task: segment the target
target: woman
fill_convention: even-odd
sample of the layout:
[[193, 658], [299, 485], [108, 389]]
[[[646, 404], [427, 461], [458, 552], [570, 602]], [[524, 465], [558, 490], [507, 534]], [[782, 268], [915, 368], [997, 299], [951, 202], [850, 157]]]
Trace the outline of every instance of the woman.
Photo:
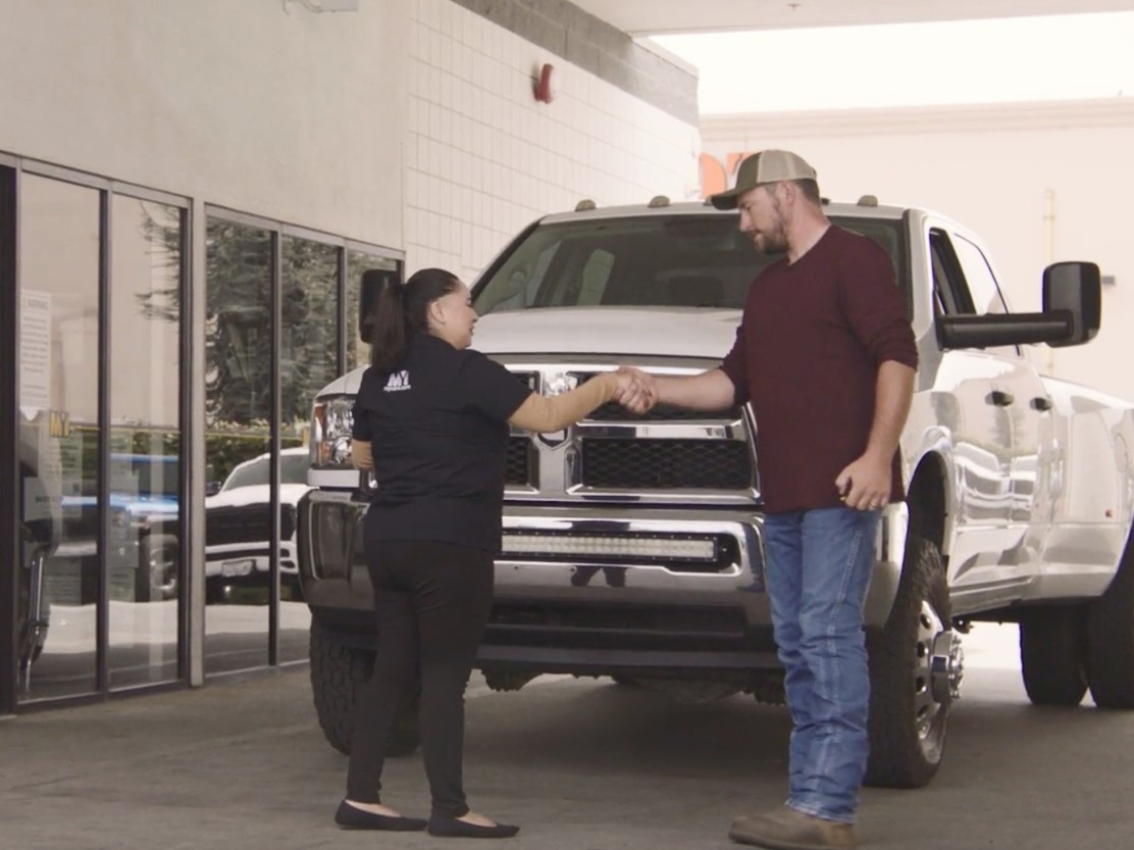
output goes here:
[[[510, 424], [537, 432], [558, 431], [630, 389], [636, 380], [628, 373], [604, 373], [569, 393], [549, 399], [535, 393], [503, 367], [469, 347], [477, 318], [467, 287], [448, 271], [427, 268], [380, 293], [374, 316], [371, 365], [364, 375], [354, 408], [353, 453], [356, 467], [375, 471], [379, 486], [365, 520], [365, 548], [374, 595], [379, 645], [373, 674], [357, 705], [346, 795], [335, 816], [336, 822], [347, 829], [427, 830], [434, 836], [503, 838], [515, 835], [520, 828], [497, 823], [468, 809], [462, 783], [464, 692], [489, 615], [493, 589], [493, 557], [500, 549], [506, 449]], [[380, 802], [379, 790], [385, 750], [400, 702], [420, 690], [420, 738], [433, 806], [429, 820], [405, 817]]]

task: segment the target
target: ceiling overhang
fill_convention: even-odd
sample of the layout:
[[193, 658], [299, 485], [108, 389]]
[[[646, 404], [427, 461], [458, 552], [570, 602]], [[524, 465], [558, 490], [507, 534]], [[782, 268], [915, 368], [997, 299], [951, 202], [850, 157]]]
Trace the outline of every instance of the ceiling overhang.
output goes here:
[[1107, 12], [1130, 11], [1130, 0], [793, 0], [700, 0], [572, 0], [576, 5], [592, 15], [633, 36], [702, 32], [844, 26]]

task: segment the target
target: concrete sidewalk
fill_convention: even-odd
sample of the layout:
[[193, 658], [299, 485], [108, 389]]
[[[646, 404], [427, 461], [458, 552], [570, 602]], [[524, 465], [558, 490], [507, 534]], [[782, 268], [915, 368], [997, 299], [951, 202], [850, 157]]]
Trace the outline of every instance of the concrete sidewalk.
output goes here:
[[[325, 744], [314, 715], [305, 666], [280, 672], [219, 680], [200, 690], [143, 696], [73, 709], [47, 711], [0, 722], [0, 850], [298, 850], [302, 848], [472, 849], [469, 843], [414, 834], [353, 833], [336, 830], [331, 818], [344, 790], [346, 759]], [[679, 703], [643, 689], [567, 677], [543, 677], [516, 694], [491, 694], [476, 675], [468, 692], [465, 775], [471, 803], [480, 812], [523, 826], [519, 837], [501, 844], [512, 850], [728, 850], [727, 827], [734, 815], [776, 806], [784, 799], [789, 719], [784, 709], [756, 705], [744, 695], [708, 704]], [[955, 850], [959, 847], [1052, 850], [1130, 847], [1134, 714], [1091, 709], [1043, 710], [1027, 706], [1014, 656], [1014, 631], [992, 642], [974, 635], [965, 697], [953, 713], [946, 763], [932, 785], [919, 791], [864, 790], [860, 829], [864, 850]], [[427, 815], [429, 796], [419, 756], [387, 762], [384, 798], [408, 814]]]
[[143, 696], [91, 706], [32, 714], [0, 723], [0, 847], [4, 850], [82, 850], [98, 848], [289, 848], [342, 846], [342, 836], [329, 821], [341, 793], [346, 761], [326, 745], [315, 721], [305, 667], [279, 673], [258, 674], [245, 680], [222, 680], [203, 689]]

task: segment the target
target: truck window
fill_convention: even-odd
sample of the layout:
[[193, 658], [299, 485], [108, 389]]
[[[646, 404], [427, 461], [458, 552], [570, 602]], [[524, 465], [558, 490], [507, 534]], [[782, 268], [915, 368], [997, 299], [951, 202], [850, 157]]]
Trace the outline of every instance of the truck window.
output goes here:
[[953, 245], [976, 309], [979, 314], [992, 313], [1008, 313], [1007, 306], [987, 259], [979, 247], [964, 237], [958, 235], [953, 238]]
[[[561, 222], [537, 226], [475, 287], [474, 304], [480, 315], [508, 310], [559, 307], [673, 307], [743, 309], [751, 282], [764, 267], [779, 258], [758, 253], [747, 236], [739, 231], [734, 215], [674, 214]], [[836, 224], [866, 236], [886, 250], [901, 281], [902, 249], [898, 220], [872, 219], [831, 219]]]
[[966, 314], [981, 315], [991, 313], [1008, 313], [1006, 305], [984, 255], [976, 245], [960, 236], [951, 237], [943, 230], [935, 228], [930, 231], [930, 245], [935, 298], [939, 309], [950, 315]]

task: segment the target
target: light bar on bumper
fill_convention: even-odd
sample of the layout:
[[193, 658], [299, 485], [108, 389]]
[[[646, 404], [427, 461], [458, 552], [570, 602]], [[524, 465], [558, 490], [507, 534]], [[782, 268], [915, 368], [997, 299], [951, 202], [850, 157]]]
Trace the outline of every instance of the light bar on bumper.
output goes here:
[[717, 549], [714, 539], [690, 539], [635, 537], [622, 535], [540, 534], [506, 532], [503, 537], [502, 552], [507, 555], [579, 556], [657, 558], [661, 559], [710, 561], [716, 559]]

